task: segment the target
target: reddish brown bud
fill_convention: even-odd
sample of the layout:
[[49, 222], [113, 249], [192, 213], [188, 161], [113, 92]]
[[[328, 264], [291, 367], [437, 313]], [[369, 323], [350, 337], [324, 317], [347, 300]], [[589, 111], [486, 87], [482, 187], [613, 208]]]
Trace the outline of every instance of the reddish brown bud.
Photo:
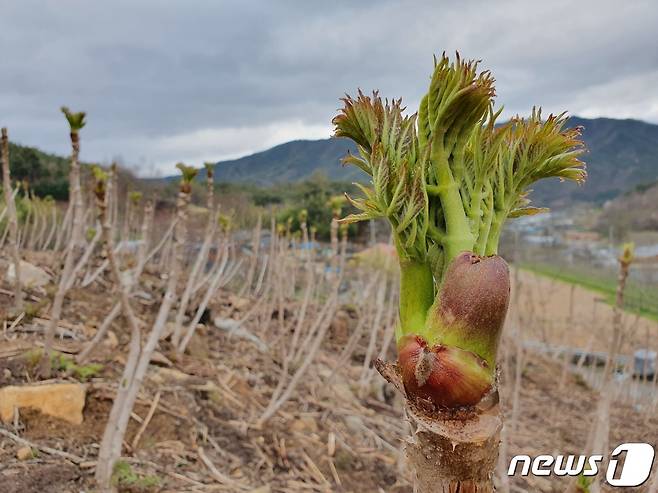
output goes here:
[[490, 367], [494, 368], [497, 350], [509, 303], [510, 291], [509, 269], [504, 259], [498, 256], [482, 257], [469, 252], [463, 252], [452, 261], [446, 271], [436, 300], [430, 312], [428, 326], [431, 330], [433, 342], [470, 351], [485, 359]]
[[422, 337], [414, 335], [405, 335], [398, 341], [398, 362], [406, 392], [409, 397], [427, 400], [437, 406], [452, 408], [477, 404], [491, 388], [493, 380], [493, 373], [484, 360], [472, 352], [439, 344], [430, 347]]

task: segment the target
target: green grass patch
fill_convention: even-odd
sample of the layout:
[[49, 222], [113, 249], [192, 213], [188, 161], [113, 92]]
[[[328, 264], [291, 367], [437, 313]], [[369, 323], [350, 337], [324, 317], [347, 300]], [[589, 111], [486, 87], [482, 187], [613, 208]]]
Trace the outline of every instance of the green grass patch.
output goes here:
[[[616, 300], [617, 279], [610, 275], [599, 274], [581, 269], [568, 267], [568, 269], [559, 266], [543, 263], [521, 263], [520, 268], [537, 274], [570, 284], [574, 284], [601, 294], [606, 303], [614, 305]], [[624, 309], [629, 312], [637, 314], [650, 319], [658, 321], [658, 287], [644, 285], [628, 279], [624, 295]]]
[[578, 488], [581, 493], [590, 493], [590, 488], [593, 482], [594, 478], [590, 476], [585, 476], [581, 473], [582, 474], [578, 476], [577, 483], [576, 483]]
[[126, 461], [117, 461], [114, 467], [112, 477], [112, 484], [121, 491], [140, 492], [147, 492], [156, 491], [160, 485], [160, 480], [157, 476], [149, 475], [138, 475]]
[[[60, 371], [64, 371], [74, 376], [81, 381], [85, 381], [98, 375], [103, 370], [103, 365], [92, 363], [84, 365], [80, 365], [76, 364], [75, 360], [69, 356], [59, 352], [54, 351], [51, 355], [51, 362], [53, 370]], [[23, 357], [29, 367], [34, 368], [38, 365], [43, 354], [42, 348], [35, 348], [25, 353]]]

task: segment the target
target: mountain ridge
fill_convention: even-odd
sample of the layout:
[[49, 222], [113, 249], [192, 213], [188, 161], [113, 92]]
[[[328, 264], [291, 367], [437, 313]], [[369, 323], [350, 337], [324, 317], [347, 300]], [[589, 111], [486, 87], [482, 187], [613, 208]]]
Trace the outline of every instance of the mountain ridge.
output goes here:
[[[568, 126], [583, 126], [583, 138], [588, 150], [582, 157], [588, 167], [588, 180], [582, 187], [569, 182], [554, 187], [554, 179], [545, 180], [535, 185], [532, 197], [535, 202], [558, 205], [582, 201], [603, 203], [639, 185], [658, 180], [658, 125], [633, 119], [598, 118], [590, 119], [573, 116], [569, 119]], [[275, 146], [267, 150], [230, 160], [218, 162], [215, 166], [215, 178], [217, 182], [248, 183], [264, 186], [308, 179], [315, 173], [322, 173], [332, 180], [345, 181], [367, 181], [368, 177], [357, 168], [340, 166], [340, 159], [349, 152], [356, 152], [356, 148], [350, 140], [333, 138], [314, 140], [295, 140]]]

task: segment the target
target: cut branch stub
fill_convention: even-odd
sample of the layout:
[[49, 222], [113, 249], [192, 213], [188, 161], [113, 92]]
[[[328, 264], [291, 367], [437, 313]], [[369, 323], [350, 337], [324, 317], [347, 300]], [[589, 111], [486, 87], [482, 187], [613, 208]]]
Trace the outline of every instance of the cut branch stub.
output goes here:
[[376, 359], [375, 366], [379, 373], [405, 396], [407, 416], [414, 429], [413, 437], [405, 444], [405, 453], [409, 462], [414, 465], [418, 493], [486, 493], [493, 492], [492, 479], [498, 461], [498, 446], [502, 424], [502, 416], [498, 400], [497, 385], [475, 406], [452, 409], [444, 408], [436, 409], [427, 402], [415, 398], [411, 398], [405, 393], [399, 368], [396, 365]]
[[475, 415], [472, 419], [464, 421], [460, 420], [451, 421], [416, 413], [414, 408], [410, 407], [408, 413], [410, 421], [416, 428], [413, 438], [406, 444], [405, 451], [408, 460], [414, 464], [418, 493], [488, 493], [493, 491], [492, 479], [498, 459], [498, 446], [502, 424], [502, 419], [499, 406], [495, 406], [489, 412]]

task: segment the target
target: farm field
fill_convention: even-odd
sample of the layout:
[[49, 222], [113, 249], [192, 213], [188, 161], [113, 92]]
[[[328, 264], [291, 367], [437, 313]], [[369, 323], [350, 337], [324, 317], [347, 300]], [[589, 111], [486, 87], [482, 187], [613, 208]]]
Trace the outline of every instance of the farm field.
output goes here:
[[[554, 346], [569, 346], [589, 351], [604, 352], [608, 350], [611, 342], [614, 311], [608, 297], [603, 295], [600, 290], [594, 290], [569, 282], [558, 277], [536, 273], [530, 270], [521, 269], [518, 276], [513, 274], [513, 289], [518, 291], [517, 315], [523, 322], [524, 336]], [[658, 334], [658, 322], [634, 312], [623, 312], [623, 323], [626, 328], [621, 353], [630, 354], [637, 349], [654, 345]]]
[[[410, 431], [403, 425], [403, 400], [377, 376], [363, 380], [364, 360], [368, 351], [369, 331], [364, 331], [347, 360], [343, 351], [363, 316], [370, 327], [377, 315], [375, 306], [335, 305], [324, 343], [286, 402], [266, 426], [256, 424], [280, 381], [281, 360], [261, 345], [274, 343], [280, 335], [277, 308], [273, 308], [270, 329], [264, 332], [257, 315], [245, 319], [243, 333], [220, 330], [211, 323], [199, 326], [186, 355], [179, 355], [165, 342], [152, 363], [124, 439], [131, 453], [126, 491], [273, 491], [412, 492], [411, 477], [398, 450]], [[11, 492], [78, 491], [93, 487], [93, 465], [96, 445], [101, 439], [114, 385], [125, 359], [116, 349], [129, 341], [124, 324], [114, 323], [111, 337], [101, 344], [91, 361], [103, 366], [97, 374], [84, 380], [88, 393], [81, 426], [32, 411], [20, 412], [20, 437], [39, 447], [49, 447], [80, 459], [74, 462], [47, 452], [35, 450], [33, 459], [22, 461], [15, 457], [22, 444], [4, 436], [0, 439], [2, 467], [0, 474]], [[572, 371], [564, 374], [562, 361], [535, 352], [525, 351], [516, 413], [512, 409], [516, 355], [504, 353], [501, 396], [509, 426], [502, 449], [507, 456], [556, 452], [577, 454], [590, 429], [598, 392]], [[60, 325], [69, 329], [57, 347], [73, 359], [94, 335], [94, 328], [113, 306], [100, 285], [89, 289], [75, 290]], [[36, 358], [23, 348], [40, 347], [39, 318], [3, 331], [0, 386], [28, 384], [34, 377]], [[521, 310], [521, 317], [534, 317], [530, 327], [545, 327], [543, 331], [525, 331], [523, 338], [544, 333], [550, 342], [561, 343], [569, 311], [559, 312], [566, 322], [549, 325], [536, 313], [567, 304], [571, 294], [570, 286], [521, 271], [520, 280], [526, 287], [518, 299], [521, 306], [528, 307], [527, 293], [545, 293], [545, 304], [531, 311]], [[611, 418], [611, 441], [630, 440], [656, 442], [657, 416], [629, 402], [615, 402]], [[209, 318], [244, 320], [258, 297], [238, 295], [235, 289], [221, 289], [211, 304]], [[512, 491], [564, 491], [565, 478], [513, 478]], [[579, 288], [574, 291], [574, 304], [604, 308], [598, 313], [603, 327], [608, 307], [596, 303], [594, 294]], [[28, 259], [47, 269], [52, 259], [46, 254], [27, 255]], [[284, 311], [291, 314], [299, 308], [299, 296], [283, 301]], [[75, 382], [79, 379], [62, 369], [55, 374], [56, 381]], [[308, 317], [313, 320], [324, 305], [315, 303], [308, 305]], [[377, 352], [393, 359], [393, 348], [376, 347]], [[373, 273], [365, 271], [351, 282], [356, 286]], [[148, 317], [154, 306], [140, 305], [140, 316]], [[283, 321], [286, 327], [294, 327], [295, 317]], [[145, 429], [141, 426], [147, 416], [152, 416]], [[244, 338], [247, 333], [259, 339]]]

